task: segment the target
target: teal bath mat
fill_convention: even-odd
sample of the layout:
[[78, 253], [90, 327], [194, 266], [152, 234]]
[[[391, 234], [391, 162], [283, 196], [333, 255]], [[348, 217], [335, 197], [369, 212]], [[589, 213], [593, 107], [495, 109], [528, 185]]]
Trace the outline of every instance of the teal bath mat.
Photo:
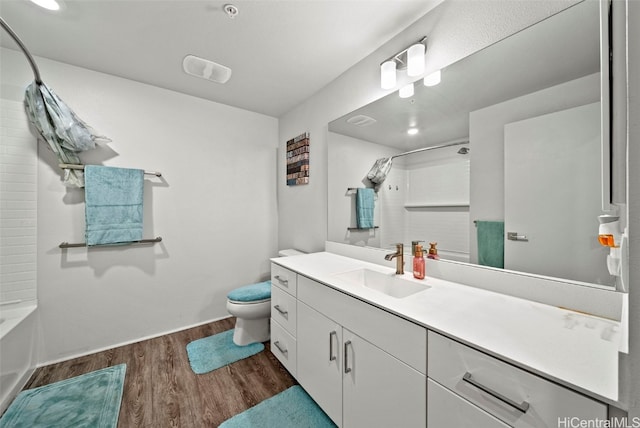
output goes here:
[[190, 342], [186, 347], [189, 361], [192, 369], [196, 374], [203, 374], [240, 360], [247, 358], [260, 352], [264, 349], [264, 344], [258, 342], [245, 346], [239, 346], [233, 343], [233, 330], [228, 330], [224, 332]]
[[335, 428], [336, 426], [329, 418], [298, 384], [284, 391], [231, 418], [222, 423], [218, 428], [298, 428], [302, 427], [309, 428]]
[[7, 410], [0, 420], [0, 428], [11, 428], [25, 427], [34, 428], [78, 428], [82, 427], [93, 428], [117, 428], [118, 419], [122, 397], [126, 367], [125, 363], [65, 380], [21, 392]]

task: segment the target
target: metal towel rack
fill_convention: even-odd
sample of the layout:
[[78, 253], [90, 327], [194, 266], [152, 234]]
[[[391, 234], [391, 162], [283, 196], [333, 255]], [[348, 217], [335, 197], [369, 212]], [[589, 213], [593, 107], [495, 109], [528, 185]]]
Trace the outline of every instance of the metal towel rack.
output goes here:
[[[119, 246], [128, 245], [134, 245], [153, 244], [162, 241], [162, 237], [157, 237], [153, 239], [145, 239], [137, 241], [109, 244], [103, 244], [92, 246], [93, 247]], [[87, 243], [74, 243], [62, 242], [59, 246], [59, 248], [64, 248], [87, 247]]]
[[[59, 164], [59, 168], [65, 169], [84, 170], [85, 166], [86, 165], [73, 164], [69, 164], [61, 163], [63, 164]], [[148, 171], [144, 171], [145, 176], [146, 175], [153, 175], [157, 177], [161, 177], [162, 176], [161, 172]]]

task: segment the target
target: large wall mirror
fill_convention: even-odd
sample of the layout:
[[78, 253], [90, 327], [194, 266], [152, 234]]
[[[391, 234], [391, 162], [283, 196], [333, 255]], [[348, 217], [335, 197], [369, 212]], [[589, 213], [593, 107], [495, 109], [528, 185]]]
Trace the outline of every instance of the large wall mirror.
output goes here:
[[[328, 240], [342, 243], [391, 249], [399, 241], [409, 249], [412, 241], [437, 242], [440, 258], [574, 281], [586, 285], [615, 286], [615, 278], [608, 273], [606, 263], [607, 249], [598, 244], [598, 216], [603, 213], [603, 190], [602, 165], [606, 163], [608, 141], [602, 142], [609, 124], [601, 120], [609, 102], [600, 80], [608, 80], [608, 64], [601, 68], [600, 30], [601, 22], [600, 2], [587, 0], [571, 7], [451, 65], [441, 71], [441, 83], [428, 87], [417, 80], [413, 97], [400, 98], [397, 91], [329, 123], [328, 142]], [[365, 177], [376, 160], [422, 148], [448, 144], [463, 143], [395, 158], [386, 180], [376, 190], [373, 228], [356, 228], [355, 188], [375, 186]], [[499, 264], [487, 263], [486, 229], [479, 235], [478, 224], [483, 226], [504, 222], [503, 259]], [[514, 232], [516, 239], [508, 239], [507, 232]], [[410, 127], [418, 132], [409, 136]]]

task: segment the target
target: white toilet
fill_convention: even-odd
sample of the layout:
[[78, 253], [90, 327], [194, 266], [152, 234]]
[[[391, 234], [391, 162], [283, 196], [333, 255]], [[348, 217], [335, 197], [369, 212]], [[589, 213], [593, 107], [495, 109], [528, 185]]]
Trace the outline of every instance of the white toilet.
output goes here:
[[[228, 293], [227, 298], [227, 309], [230, 314], [236, 317], [236, 322], [234, 331], [233, 340], [236, 345], [243, 346], [258, 342], [267, 342], [270, 338], [271, 289], [271, 281], [264, 281], [264, 282], [248, 285], [235, 289]], [[279, 251], [279, 256], [288, 256], [305, 254], [296, 250], [288, 249]]]

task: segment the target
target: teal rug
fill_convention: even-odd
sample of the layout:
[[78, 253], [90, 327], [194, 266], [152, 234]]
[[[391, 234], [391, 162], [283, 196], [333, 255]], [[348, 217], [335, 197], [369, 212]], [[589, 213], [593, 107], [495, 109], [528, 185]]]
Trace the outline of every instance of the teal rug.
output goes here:
[[188, 357], [192, 370], [197, 374], [203, 374], [256, 354], [260, 352], [264, 349], [264, 344], [258, 342], [245, 346], [238, 346], [233, 341], [233, 330], [228, 330], [224, 332], [190, 342], [186, 347]]
[[284, 391], [231, 418], [222, 423], [218, 428], [302, 428], [335, 428], [336, 426], [331, 420], [299, 385], [295, 385]]
[[117, 428], [118, 419], [122, 397], [126, 367], [125, 363], [65, 380], [21, 392], [7, 410], [0, 420], [0, 427], [5, 428], [78, 428], [82, 427], [93, 428]]

